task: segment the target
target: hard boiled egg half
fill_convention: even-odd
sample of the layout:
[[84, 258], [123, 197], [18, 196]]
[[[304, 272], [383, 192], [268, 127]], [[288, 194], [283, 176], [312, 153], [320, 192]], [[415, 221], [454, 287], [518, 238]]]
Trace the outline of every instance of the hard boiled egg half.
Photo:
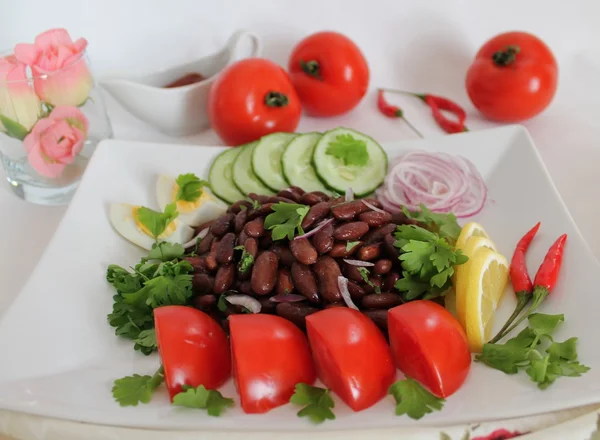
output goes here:
[[176, 178], [168, 175], [160, 175], [157, 181], [156, 188], [157, 200], [160, 210], [164, 210], [166, 205], [174, 202], [179, 213], [179, 219], [186, 224], [194, 227], [215, 219], [226, 213], [228, 206], [214, 195], [207, 186], [203, 186], [199, 195], [196, 199], [191, 201], [177, 200], [177, 196], [179, 189]]
[[[147, 250], [151, 250], [155, 240], [148, 228], [139, 221], [138, 214], [139, 206], [121, 203], [115, 203], [110, 205], [109, 210], [109, 220], [118, 233], [131, 242]], [[194, 229], [176, 218], [168, 224], [164, 231], [158, 238], [159, 241], [163, 241], [182, 244], [189, 242], [192, 238], [194, 234]]]

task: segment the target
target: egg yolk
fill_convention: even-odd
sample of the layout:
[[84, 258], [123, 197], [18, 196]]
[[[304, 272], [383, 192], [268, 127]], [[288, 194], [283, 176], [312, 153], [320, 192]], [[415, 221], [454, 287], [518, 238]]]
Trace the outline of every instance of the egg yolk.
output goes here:
[[176, 200], [179, 190], [179, 186], [174, 182], [172, 191], [171, 196], [172, 201], [175, 201], [177, 209], [180, 213], [188, 213], [192, 212], [196, 210], [203, 204], [211, 200], [212, 200], [212, 196], [203, 190], [201, 196], [194, 201], [189, 202], [184, 200]]
[[[132, 207], [132, 215], [135, 223], [138, 229], [142, 232], [150, 237], [155, 238], [145, 225], [140, 222], [138, 216], [138, 210], [142, 207], [138, 206]], [[169, 223], [162, 234], [160, 234], [158, 238], [164, 238], [168, 237], [174, 233], [177, 227], [175, 220]]]

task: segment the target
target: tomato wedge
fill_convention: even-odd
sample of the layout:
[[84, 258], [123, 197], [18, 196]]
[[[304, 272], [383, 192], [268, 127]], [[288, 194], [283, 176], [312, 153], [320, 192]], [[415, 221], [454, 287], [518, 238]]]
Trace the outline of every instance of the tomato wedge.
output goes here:
[[390, 341], [396, 365], [404, 374], [420, 382], [436, 395], [445, 398], [458, 390], [463, 383], [469, 371], [471, 364], [471, 357], [465, 332], [452, 314], [439, 304], [426, 300], [418, 300], [401, 305], [389, 310], [388, 315], [388, 328]]
[[199, 310], [183, 306], [165, 306], [154, 309], [154, 315], [156, 334], [159, 352], [163, 363], [165, 378], [171, 401], [174, 395], [182, 391], [182, 385], [187, 385], [195, 387], [202, 385], [209, 389], [215, 389], [219, 387], [229, 378], [231, 371], [231, 357], [228, 339], [224, 331], [214, 319]]
[[229, 317], [229, 323], [233, 360], [233, 372], [235, 384], [241, 399], [241, 406], [245, 413], [264, 413], [275, 407], [288, 403], [296, 384], [302, 382], [312, 385], [317, 377], [306, 337], [294, 324], [278, 316], [262, 314], [234, 315]]
[[396, 375], [391, 352], [382, 333], [370, 319], [356, 310], [339, 307], [324, 310], [306, 317], [308, 335], [316, 366], [318, 375], [325, 385], [338, 395], [352, 410], [359, 411], [368, 408], [385, 396]]

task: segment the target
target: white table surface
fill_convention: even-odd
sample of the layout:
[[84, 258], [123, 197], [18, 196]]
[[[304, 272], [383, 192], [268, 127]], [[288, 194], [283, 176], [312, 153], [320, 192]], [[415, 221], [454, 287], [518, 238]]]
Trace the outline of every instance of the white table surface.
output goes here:
[[[495, 126], [480, 117], [470, 103], [464, 89], [464, 76], [476, 50], [486, 39], [499, 32], [516, 29], [538, 34], [553, 49], [560, 68], [558, 92], [550, 108], [540, 116], [524, 124], [530, 132], [565, 202], [596, 256], [600, 256], [600, 242], [598, 190], [600, 183], [600, 30], [597, 25], [600, 3], [596, 0], [567, 2], [561, 1], [432, 1], [428, 2], [372, 0], [355, 4], [341, 0], [267, 1], [230, 0], [219, 2], [171, 0], [168, 6], [158, 0], [84, 2], [73, 0], [13, 2], [9, 0], [0, 0], [1, 10], [10, 2], [11, 20], [4, 20], [0, 29], [0, 47], [11, 47], [15, 42], [32, 40], [36, 33], [53, 26], [66, 26], [74, 37], [85, 36], [90, 41], [89, 54], [98, 76], [119, 70], [139, 70], [157, 69], [217, 50], [236, 28], [254, 30], [264, 41], [264, 55], [284, 65], [293, 44], [303, 36], [316, 30], [333, 29], [347, 34], [359, 44], [368, 59], [371, 69], [371, 90], [359, 107], [348, 115], [330, 119], [303, 118], [297, 131], [321, 130], [342, 125], [364, 131], [382, 142], [412, 138], [412, 133], [401, 121], [384, 118], [375, 109], [375, 87], [384, 86], [445, 95], [464, 105], [468, 112], [467, 126], [472, 130]], [[66, 208], [38, 206], [26, 203], [14, 196], [8, 185], [0, 184], [0, 316], [19, 292], [49, 242]], [[219, 139], [210, 131], [192, 137], [173, 139], [161, 134], [128, 114], [108, 95], [106, 101], [116, 138], [124, 139], [218, 145]], [[428, 137], [443, 135], [419, 100], [389, 97], [405, 109], [407, 117]], [[526, 185], [528, 176], [515, 176]], [[137, 14], [143, 9], [143, 20]]]

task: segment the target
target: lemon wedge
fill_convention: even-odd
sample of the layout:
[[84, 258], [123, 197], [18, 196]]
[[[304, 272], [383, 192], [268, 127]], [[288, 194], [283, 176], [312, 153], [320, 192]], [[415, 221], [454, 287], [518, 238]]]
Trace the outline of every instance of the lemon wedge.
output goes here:
[[508, 281], [509, 265], [507, 259], [500, 254], [486, 247], [482, 247], [474, 253], [471, 263], [465, 276], [468, 277], [466, 288], [466, 332], [471, 352], [481, 352], [484, 343], [490, 339], [496, 310], [502, 299]]
[[456, 249], [464, 250], [465, 247], [468, 241], [471, 237], [479, 237], [490, 238], [487, 234], [482, 225], [476, 222], [469, 222], [463, 226], [460, 233], [455, 246]]
[[496, 252], [496, 246], [490, 239], [482, 236], [471, 236], [466, 243], [462, 251], [469, 259], [466, 263], [454, 267], [455, 272], [453, 282], [455, 293], [455, 302], [456, 316], [463, 328], [466, 330], [466, 313], [467, 287], [469, 279], [469, 269], [472, 264], [473, 258], [478, 250], [482, 248], [487, 248]]

